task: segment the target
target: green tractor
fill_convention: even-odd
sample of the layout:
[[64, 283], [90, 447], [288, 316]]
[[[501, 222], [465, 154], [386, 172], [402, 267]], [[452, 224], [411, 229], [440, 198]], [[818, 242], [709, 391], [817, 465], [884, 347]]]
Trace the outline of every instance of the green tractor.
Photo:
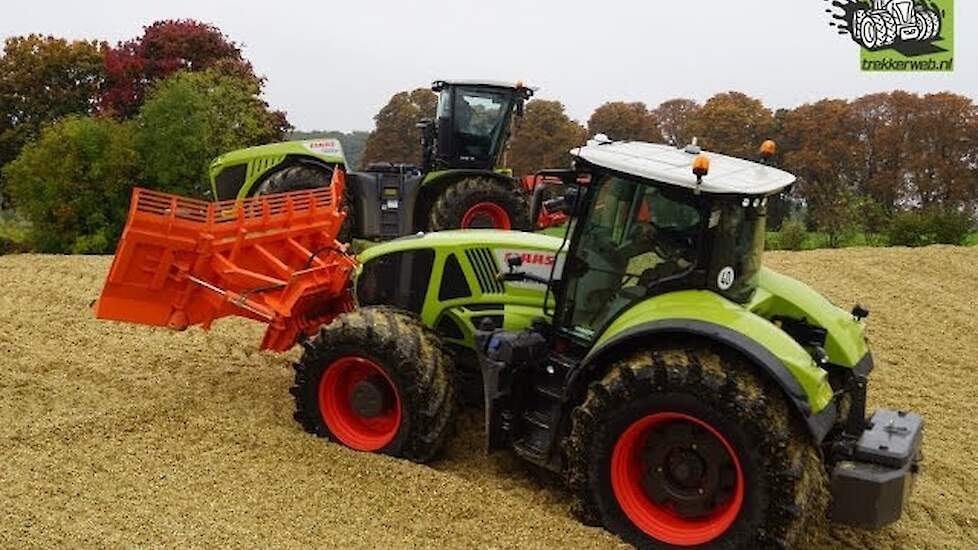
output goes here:
[[328, 186], [337, 170], [345, 174], [347, 222], [339, 238], [345, 242], [352, 238], [379, 240], [426, 231], [462, 228], [532, 229], [526, 190], [507, 170], [499, 168], [515, 118], [522, 116], [524, 103], [533, 95], [533, 89], [518, 83], [471, 81], [436, 81], [432, 88], [439, 96], [436, 120], [420, 122], [423, 156], [421, 166], [376, 162], [360, 172], [349, 171], [339, 140], [327, 139], [278, 143], [234, 151], [215, 159], [210, 168], [213, 195], [218, 201]]
[[922, 418], [906, 411], [880, 410], [866, 417], [866, 392], [873, 361], [864, 333], [865, 309], [842, 310], [805, 285], [762, 266], [767, 200], [795, 182], [794, 176], [768, 165], [699, 151], [645, 143], [593, 141], [573, 152], [575, 168], [543, 174], [562, 181], [563, 196], [548, 201], [548, 210], [565, 212], [570, 217], [565, 238], [506, 231], [448, 231], [386, 242], [364, 251], [355, 284], [359, 309], [343, 314], [302, 343], [305, 352], [295, 366], [295, 418], [306, 430], [357, 450], [384, 453], [422, 462], [435, 458], [451, 432], [457, 401], [474, 402], [484, 407], [487, 450], [509, 449], [529, 462], [562, 475], [573, 492], [581, 519], [603, 526], [639, 547], [783, 548], [799, 542], [808, 520], [823, 516], [852, 525], [874, 529], [898, 520], [910, 494], [922, 443]]

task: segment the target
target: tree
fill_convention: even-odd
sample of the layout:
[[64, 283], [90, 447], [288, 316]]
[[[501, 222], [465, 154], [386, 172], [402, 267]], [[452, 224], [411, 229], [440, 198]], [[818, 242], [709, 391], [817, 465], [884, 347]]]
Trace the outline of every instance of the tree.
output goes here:
[[656, 117], [649, 111], [644, 103], [609, 102], [597, 108], [592, 115], [588, 123], [588, 135], [604, 134], [615, 140], [629, 140], [651, 142], [655, 143], [663, 141], [663, 135]]
[[436, 94], [429, 89], [420, 88], [410, 92], [396, 93], [374, 118], [376, 127], [367, 140], [362, 161], [363, 165], [375, 162], [386, 162], [420, 164], [422, 154], [419, 131], [416, 126], [421, 119], [434, 119], [438, 99]]
[[907, 156], [904, 163], [908, 184], [908, 202], [927, 208], [957, 209], [964, 206], [972, 209], [978, 205], [978, 180], [973, 162], [978, 146], [971, 131], [978, 122], [978, 110], [970, 98], [948, 92], [913, 97], [915, 103], [906, 133], [909, 138]]
[[525, 115], [511, 142], [508, 157], [509, 163], [516, 175], [527, 175], [546, 168], [565, 168], [570, 160], [569, 151], [573, 148], [582, 145], [586, 139], [587, 133], [584, 127], [566, 115], [564, 105], [558, 101], [533, 100], [526, 104]]
[[107, 253], [112, 251], [124, 225], [132, 184], [138, 180], [139, 163], [130, 126], [111, 119], [70, 116], [42, 129], [39, 140], [26, 146], [17, 158], [4, 168], [4, 175], [18, 208], [32, 222], [31, 237], [36, 248], [43, 252], [68, 253]]
[[816, 103], [801, 106], [780, 116], [782, 146], [784, 150], [784, 167], [799, 177], [798, 191], [808, 207], [809, 221], [817, 228], [827, 233], [831, 246], [837, 246], [842, 236], [858, 224], [858, 211], [862, 205], [859, 194], [860, 161], [865, 155], [852, 106], [846, 100], [823, 100]]
[[3, 54], [0, 58], [0, 166], [12, 161], [27, 142], [36, 138], [42, 126], [69, 114], [87, 114], [93, 110], [95, 99], [104, 80], [102, 61], [102, 44], [92, 41], [67, 41], [59, 38], [31, 35], [24, 37], [7, 38]]
[[224, 73], [216, 67], [202, 72], [180, 72], [161, 82], [153, 89], [136, 117], [136, 143], [144, 168], [145, 184], [170, 192], [204, 197], [210, 189], [207, 170], [211, 161], [221, 154], [240, 148], [280, 140], [283, 136], [277, 117], [259, 97], [260, 89], [254, 80]]
[[665, 142], [678, 146], [689, 144], [692, 137], [688, 130], [689, 123], [698, 113], [701, 107], [696, 101], [688, 99], [678, 98], [661, 103], [652, 113], [658, 123]]
[[708, 100], [705, 105], [692, 116], [686, 128], [691, 137], [697, 137], [704, 148], [729, 155], [750, 159], [756, 158], [759, 147], [763, 141], [771, 137], [774, 129], [774, 120], [772, 112], [764, 106], [762, 102], [739, 92], [731, 92], [718, 94]]
[[155, 83], [179, 71], [199, 71], [209, 69], [219, 64], [225, 64], [225, 71], [253, 80], [260, 87], [264, 81], [254, 74], [251, 64], [243, 58], [240, 47], [214, 26], [188, 19], [158, 21], [144, 28], [142, 36], [120, 43], [114, 48], [108, 49], [105, 54], [105, 66], [108, 82], [100, 101], [102, 110], [123, 118], [128, 118], [137, 112], [146, 94]]

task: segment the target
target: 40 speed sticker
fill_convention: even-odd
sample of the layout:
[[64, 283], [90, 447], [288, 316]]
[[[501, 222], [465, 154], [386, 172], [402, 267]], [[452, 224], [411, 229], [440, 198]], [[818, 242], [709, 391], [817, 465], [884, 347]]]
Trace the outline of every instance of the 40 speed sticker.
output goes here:
[[733, 267], [727, 266], [720, 270], [717, 279], [717, 287], [721, 290], [727, 290], [731, 288], [735, 281], [735, 272]]

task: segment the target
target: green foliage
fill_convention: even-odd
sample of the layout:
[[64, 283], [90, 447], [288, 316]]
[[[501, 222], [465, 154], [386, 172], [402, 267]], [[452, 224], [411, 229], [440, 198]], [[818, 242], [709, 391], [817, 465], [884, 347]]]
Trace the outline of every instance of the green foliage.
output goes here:
[[962, 244], [965, 246], [978, 246], [978, 232], [972, 232], [967, 236]]
[[0, 255], [22, 252], [26, 252], [30, 250], [29, 237], [30, 223], [12, 210], [4, 211], [0, 209]]
[[973, 227], [974, 222], [969, 213], [961, 211], [935, 208], [906, 211], [898, 213], [892, 218], [888, 232], [889, 242], [895, 246], [904, 246], [915, 247], [942, 244], [960, 245], [964, 243]]
[[259, 97], [260, 89], [256, 81], [213, 69], [200, 72], [180, 72], [160, 83], [150, 94], [136, 118], [136, 143], [143, 165], [145, 185], [174, 193], [203, 197], [209, 190], [207, 168], [214, 158], [228, 151], [277, 140], [280, 136], [276, 118]]
[[780, 233], [780, 244], [784, 249], [796, 251], [802, 249], [808, 236], [808, 233], [804, 223], [796, 219], [791, 219], [783, 223]]
[[39, 139], [25, 147], [16, 159], [3, 169], [4, 178], [19, 209], [31, 222], [30, 238], [38, 251], [62, 253], [106, 253], [112, 251], [124, 225], [130, 192], [137, 175], [139, 166], [131, 129], [128, 125], [105, 118], [86, 118], [71, 116], [43, 129]]
[[104, 81], [104, 70], [102, 60], [102, 44], [86, 41], [69, 41], [59, 38], [31, 35], [7, 38], [0, 61], [0, 167], [14, 159], [25, 144], [36, 138], [42, 126], [70, 114], [87, 114], [94, 108], [94, 99]]
[[409, 163], [419, 165], [423, 159], [419, 131], [416, 126], [421, 119], [434, 119], [438, 99], [437, 95], [428, 88], [420, 88], [410, 92], [396, 93], [374, 118], [376, 127], [367, 140], [361, 163], [363, 165], [375, 162]]
[[361, 163], [368, 138], [371, 133], [362, 131], [354, 131], [347, 133], [336, 131], [313, 131], [305, 132], [295, 131], [288, 134], [287, 140], [309, 140], [325, 138], [333, 138], [339, 140], [343, 148], [348, 165], [352, 167], [358, 167]]

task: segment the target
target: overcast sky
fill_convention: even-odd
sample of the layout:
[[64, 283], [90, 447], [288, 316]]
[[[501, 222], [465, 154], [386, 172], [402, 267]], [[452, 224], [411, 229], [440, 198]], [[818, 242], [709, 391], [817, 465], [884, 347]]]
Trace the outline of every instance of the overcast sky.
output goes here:
[[851, 98], [870, 92], [899, 88], [922, 92], [948, 90], [978, 98], [978, 1], [956, 0], [956, 72], [949, 74], [903, 73], [898, 74], [860, 73], [858, 47], [828, 26], [827, 0], [618, 0], [486, 1], [461, 0], [397, 1], [353, 0], [285, 1], [263, 0], [38, 0], [27, 2], [4, 2], [0, 32], [4, 37], [34, 32], [74, 38], [100, 38], [113, 42], [138, 35], [144, 25], [163, 18], [192, 18], [213, 23], [244, 47], [245, 55], [268, 80], [266, 96], [273, 107], [286, 110], [297, 129], [372, 129], [372, 117], [396, 91], [426, 86], [435, 78], [479, 78], [521, 80], [541, 88], [539, 97], [563, 100], [573, 118], [586, 120], [595, 107], [608, 100], [634, 100], [653, 105], [678, 95], [703, 100], [715, 93], [735, 89], [759, 97], [772, 107], [793, 106], [827, 96]]

